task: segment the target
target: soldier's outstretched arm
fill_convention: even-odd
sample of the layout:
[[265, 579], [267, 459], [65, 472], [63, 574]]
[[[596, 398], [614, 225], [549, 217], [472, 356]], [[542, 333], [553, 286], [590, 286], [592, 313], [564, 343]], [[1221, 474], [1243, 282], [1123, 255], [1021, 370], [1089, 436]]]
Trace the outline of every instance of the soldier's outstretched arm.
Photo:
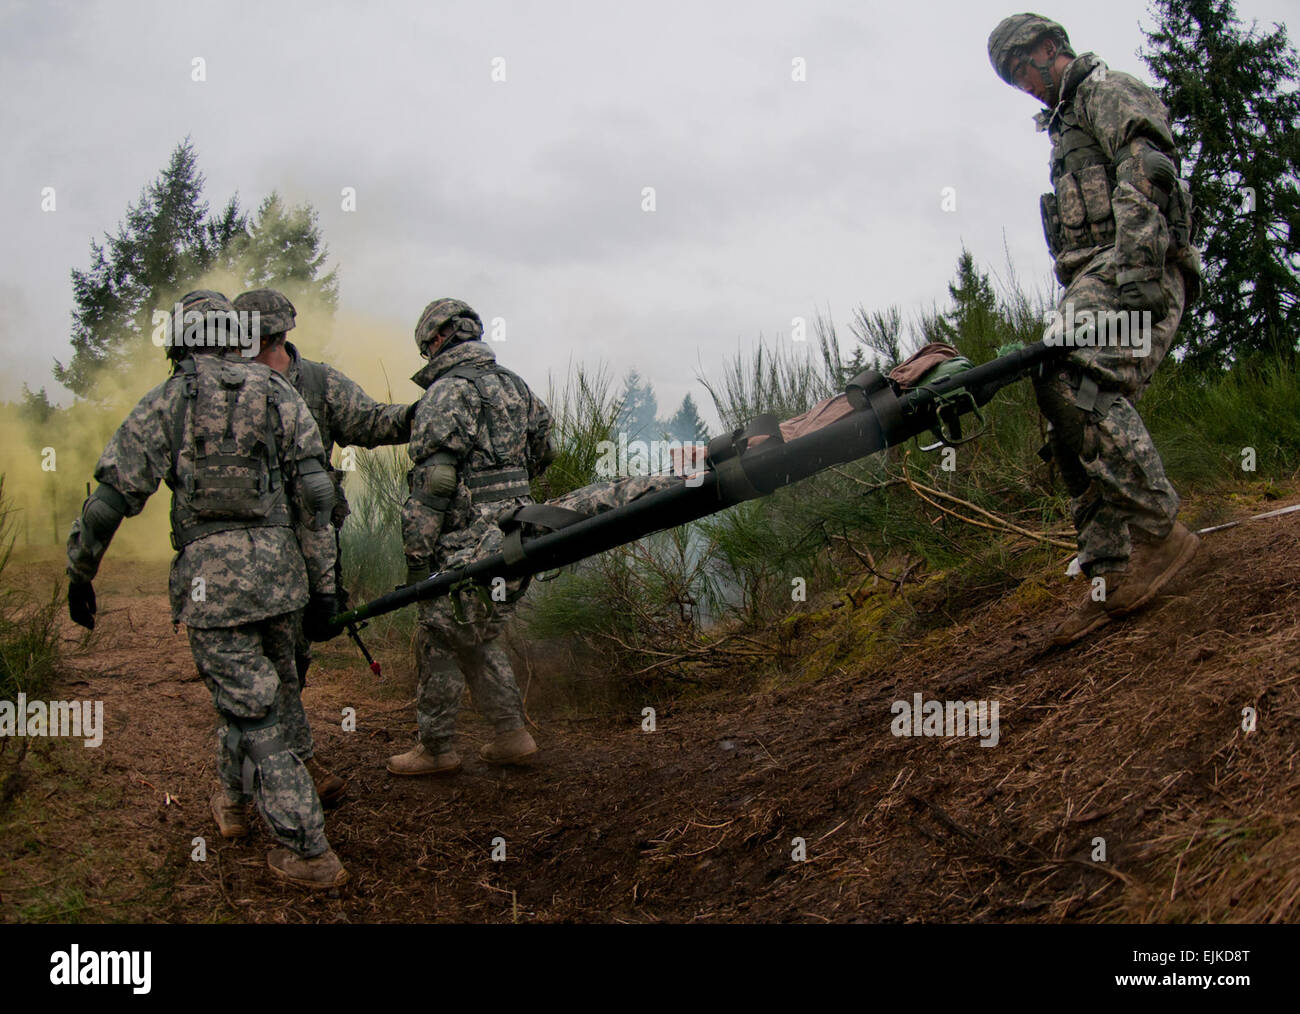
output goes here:
[[552, 416], [544, 402], [530, 391], [530, 396], [527, 450], [528, 450], [528, 468], [531, 479], [544, 474], [555, 457], [555, 451], [551, 437], [553, 426]]
[[149, 392], [136, 406], [108, 442], [95, 468], [94, 477], [98, 485], [83, 504], [81, 515], [73, 522], [67, 545], [68, 600], [70, 617], [78, 624], [92, 630], [97, 607], [92, 583], [104, 554], [123, 518], [139, 514], [170, 468], [169, 431], [164, 422], [167, 401], [164, 383]]
[[340, 445], [353, 445], [368, 448], [409, 442], [415, 405], [381, 403], [370, 398], [360, 386], [333, 367], [326, 365], [326, 405], [334, 438]]

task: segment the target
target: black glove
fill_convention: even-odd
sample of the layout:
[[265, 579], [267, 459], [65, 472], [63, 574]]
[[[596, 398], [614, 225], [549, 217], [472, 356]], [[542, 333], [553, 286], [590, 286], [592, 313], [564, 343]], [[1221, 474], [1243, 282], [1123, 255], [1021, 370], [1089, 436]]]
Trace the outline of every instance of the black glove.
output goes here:
[[302, 624], [304, 635], [308, 641], [317, 642], [330, 640], [343, 632], [343, 628], [334, 626], [328, 622], [329, 618], [339, 612], [337, 597], [332, 594], [312, 594], [304, 611]]
[[1166, 298], [1159, 281], [1154, 279], [1145, 281], [1129, 281], [1120, 286], [1118, 292], [1120, 309], [1131, 311], [1151, 311], [1153, 324], [1160, 323], [1168, 314], [1168, 307]]
[[91, 582], [70, 582], [68, 589], [67, 598], [70, 618], [76, 623], [88, 629], [93, 630], [95, 625], [95, 616], [97, 609], [95, 593]]

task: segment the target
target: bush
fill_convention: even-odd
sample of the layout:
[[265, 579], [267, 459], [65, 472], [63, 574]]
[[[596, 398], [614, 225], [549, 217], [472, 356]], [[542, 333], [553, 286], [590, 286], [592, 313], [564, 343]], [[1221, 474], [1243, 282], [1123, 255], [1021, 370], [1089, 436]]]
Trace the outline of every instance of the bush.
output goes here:
[[0, 699], [13, 701], [20, 691], [32, 697], [43, 695], [53, 682], [59, 657], [58, 616], [61, 608], [63, 585], [56, 583], [49, 601], [35, 601], [25, 590], [10, 585], [6, 577], [15, 538], [14, 512], [5, 496], [5, 477], [0, 474]]

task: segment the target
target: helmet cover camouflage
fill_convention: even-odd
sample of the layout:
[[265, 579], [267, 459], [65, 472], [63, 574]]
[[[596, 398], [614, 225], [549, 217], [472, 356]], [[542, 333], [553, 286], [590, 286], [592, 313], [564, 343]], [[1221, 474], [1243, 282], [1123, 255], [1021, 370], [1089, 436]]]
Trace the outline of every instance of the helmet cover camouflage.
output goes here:
[[443, 347], [463, 341], [475, 340], [483, 334], [482, 318], [466, 303], [454, 298], [440, 298], [427, 305], [417, 323], [414, 334], [415, 340], [422, 353], [429, 356], [431, 347], [437, 340], [440, 330], [451, 321], [457, 321], [457, 326]]
[[1023, 13], [1010, 16], [999, 23], [990, 34], [988, 41], [988, 50], [990, 62], [1000, 78], [1010, 85], [1015, 84], [1010, 75], [1011, 58], [1020, 51], [1030, 47], [1045, 36], [1053, 37], [1062, 43], [1065, 49], [1069, 51], [1069, 38], [1063, 26], [1056, 22], [1034, 13]]
[[[239, 353], [249, 345], [238, 324], [238, 313], [226, 296], [213, 290], [193, 290], [182, 297], [177, 303], [169, 323], [170, 332], [165, 343], [167, 358], [179, 361], [196, 352], [222, 354]], [[201, 333], [194, 330], [200, 320], [205, 323]]]
[[234, 308], [244, 314], [258, 313], [258, 333], [260, 337], [266, 338], [282, 334], [295, 327], [296, 310], [290, 300], [282, 293], [273, 289], [263, 288], [241, 293], [233, 302]]

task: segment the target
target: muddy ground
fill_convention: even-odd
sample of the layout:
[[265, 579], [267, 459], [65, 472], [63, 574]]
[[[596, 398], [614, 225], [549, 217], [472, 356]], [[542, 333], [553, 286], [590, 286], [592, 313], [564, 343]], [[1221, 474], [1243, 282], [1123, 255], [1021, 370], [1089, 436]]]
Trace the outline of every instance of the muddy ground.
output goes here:
[[[1083, 593], [1055, 561], [1035, 580], [928, 626], [916, 640], [883, 644], [871, 631], [881, 606], [923, 614], [936, 607], [933, 581], [815, 604], [815, 614], [766, 638], [772, 658], [686, 686], [660, 685], [642, 701], [623, 693], [618, 708], [574, 706], [573, 681], [601, 674], [564, 672], [538, 651], [520, 665], [540, 754], [530, 768], [492, 769], [475, 756], [489, 730], [468, 707], [462, 716], [463, 773], [446, 779], [399, 779], [385, 773], [383, 759], [413, 743], [413, 675], [406, 645], [377, 645], [387, 673], [378, 684], [342, 638], [325, 647], [304, 696], [322, 758], [351, 782], [347, 801], [327, 814], [327, 832], [353, 879], [333, 896], [312, 896], [279, 885], [264, 867], [270, 840], [260, 822], [244, 843], [218, 839], [206, 806], [213, 780], [213, 710], [165, 601], [165, 565], [108, 559], [98, 581], [99, 627], [89, 640], [65, 620], [68, 671], [50, 697], [103, 699], [108, 732], [98, 750], [59, 740], [31, 741], [20, 791], [0, 814], [0, 919], [7, 921], [491, 922], [894, 921], [1295, 921], [1300, 912], [1300, 513], [1209, 535], [1196, 561], [1148, 611], [1067, 650], [1049, 650], [1045, 635]], [[926, 699], [998, 701], [1000, 740], [893, 736], [891, 704], [920, 692]], [[57, 572], [57, 564], [29, 562], [18, 573], [35, 587]], [[642, 731], [642, 706], [656, 707], [656, 732]], [[341, 729], [343, 708], [356, 708], [356, 732]], [[1243, 730], [1243, 708], [1255, 709], [1255, 731]], [[1238, 515], [1282, 505], [1242, 504]], [[201, 836], [207, 861], [191, 859]]]

